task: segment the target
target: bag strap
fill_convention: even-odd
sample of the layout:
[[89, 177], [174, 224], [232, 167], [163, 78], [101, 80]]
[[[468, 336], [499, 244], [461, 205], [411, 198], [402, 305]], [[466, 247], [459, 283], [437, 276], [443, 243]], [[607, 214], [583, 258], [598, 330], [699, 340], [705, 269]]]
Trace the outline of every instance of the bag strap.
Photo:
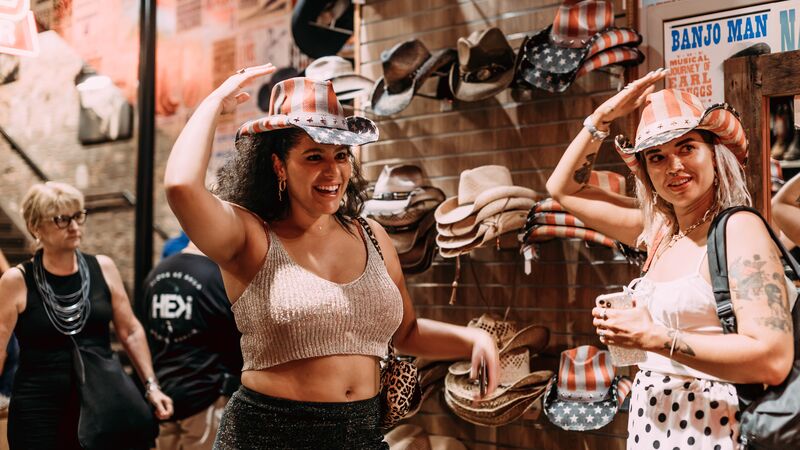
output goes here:
[[717, 308], [717, 313], [725, 333], [737, 333], [736, 319], [731, 300], [729, 278], [727, 263], [726, 236], [726, 227], [728, 219], [736, 212], [745, 211], [752, 213], [761, 219], [775, 244], [778, 248], [786, 262], [796, 274], [800, 276], [800, 267], [797, 262], [786, 249], [768, 223], [755, 208], [744, 206], [735, 206], [721, 211], [714, 219], [708, 232], [707, 243], [707, 249], [710, 277]]
[[371, 227], [366, 219], [358, 215], [355, 219], [359, 222], [365, 231], [366, 231], [367, 235], [373, 244], [376, 249], [382, 260], [384, 260], [384, 257], [382, 253], [381, 248], [375, 236]]

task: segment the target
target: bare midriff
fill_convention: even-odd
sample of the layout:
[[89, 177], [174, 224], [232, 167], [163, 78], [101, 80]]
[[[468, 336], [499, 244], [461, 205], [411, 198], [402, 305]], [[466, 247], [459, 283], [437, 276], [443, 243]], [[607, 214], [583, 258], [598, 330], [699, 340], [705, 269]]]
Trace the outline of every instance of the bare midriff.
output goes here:
[[314, 402], [349, 402], [368, 399], [376, 396], [380, 388], [378, 358], [372, 356], [356, 355], [332, 355], [322, 357], [297, 360], [260, 370], [249, 370], [242, 372], [242, 384], [249, 389], [269, 396], [299, 401]]

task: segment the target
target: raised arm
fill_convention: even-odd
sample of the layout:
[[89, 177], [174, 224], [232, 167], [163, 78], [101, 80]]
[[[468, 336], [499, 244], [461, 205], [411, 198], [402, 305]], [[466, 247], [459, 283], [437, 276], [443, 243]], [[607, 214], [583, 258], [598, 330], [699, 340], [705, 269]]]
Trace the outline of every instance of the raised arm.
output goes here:
[[775, 195], [772, 200], [772, 216], [775, 223], [787, 238], [789, 239], [797, 246], [800, 242], [800, 174], [789, 180]]
[[[547, 182], [547, 190], [563, 207], [593, 228], [613, 238], [630, 245], [635, 245], [643, 227], [641, 214], [633, 199], [587, 185], [592, 168], [602, 142], [594, 139], [587, 129], [583, 128], [570, 144]], [[626, 116], [642, 105], [647, 95], [653, 91], [655, 83], [665, 78], [667, 71], [653, 71], [630, 84], [624, 89], [598, 107], [590, 117], [591, 121], [599, 131], [609, 131], [611, 122], [617, 118]]]
[[164, 182], [168, 203], [187, 234], [200, 250], [220, 265], [230, 262], [241, 252], [246, 242], [245, 214], [209, 192], [205, 185], [205, 179], [211, 154], [215, 129], [220, 115], [232, 113], [238, 105], [249, 99], [249, 95], [240, 89], [256, 78], [275, 72], [272, 63], [246, 69], [231, 76], [199, 105], [176, 140], [166, 166]]

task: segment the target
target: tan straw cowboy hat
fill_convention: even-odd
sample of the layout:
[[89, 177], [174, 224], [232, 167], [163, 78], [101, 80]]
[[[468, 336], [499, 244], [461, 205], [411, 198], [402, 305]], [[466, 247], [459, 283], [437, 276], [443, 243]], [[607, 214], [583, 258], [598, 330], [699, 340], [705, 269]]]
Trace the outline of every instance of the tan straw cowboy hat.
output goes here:
[[460, 175], [458, 190], [458, 195], [447, 199], [436, 209], [436, 221], [443, 225], [456, 223], [466, 218], [474, 212], [478, 211], [493, 201], [504, 198], [515, 197], [538, 199], [538, 194], [531, 189], [514, 185], [510, 171], [507, 167], [498, 165], [487, 165], [463, 171]]

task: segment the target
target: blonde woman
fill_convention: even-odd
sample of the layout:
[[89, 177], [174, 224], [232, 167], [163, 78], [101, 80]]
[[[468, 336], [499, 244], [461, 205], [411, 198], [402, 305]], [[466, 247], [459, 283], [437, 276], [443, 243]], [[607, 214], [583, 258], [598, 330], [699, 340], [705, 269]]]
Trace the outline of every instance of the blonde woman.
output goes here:
[[[0, 280], [0, 348], [5, 349], [11, 333], [15, 333], [20, 345], [20, 360], [13, 387], [9, 413], [8, 433], [10, 449], [81, 449], [77, 434], [80, 409], [76, 383], [71, 337], [82, 347], [90, 347], [99, 353], [111, 355], [109, 322], [113, 321], [116, 334], [129, 356], [139, 376], [148, 388], [147, 398], [154, 407], [158, 418], [166, 420], [172, 413], [171, 400], [161, 392], [155, 379], [144, 330], [133, 313], [116, 266], [109, 257], [102, 255], [93, 256], [79, 251], [86, 215], [83, 196], [76, 188], [64, 183], [49, 182], [32, 186], [22, 202], [22, 213], [29, 231], [36, 240], [38, 248], [33, 259], [7, 271]], [[120, 448], [148, 448], [149, 441], [137, 442], [120, 442]], [[0, 356], [0, 367], [6, 357], [4, 351]]]
[[[728, 207], [751, 204], [741, 169], [747, 154], [747, 142], [737, 115], [725, 105], [706, 108], [690, 93], [667, 89], [654, 93], [654, 85], [665, 78], [667, 71], [658, 69], [635, 81], [596, 109], [566, 151], [547, 183], [548, 190], [563, 206], [593, 228], [630, 245], [646, 247], [652, 259], [635, 288], [636, 309], [622, 310], [595, 308], [591, 314], [602, 343], [647, 350], [647, 359], [639, 367], [632, 393], [628, 449], [655, 448], [733, 449], [737, 447], [738, 401], [734, 383], [780, 384], [788, 374], [793, 360], [793, 337], [789, 304], [790, 296], [779, 255], [761, 219], [747, 212], [735, 213], [727, 224], [727, 257], [733, 305], [738, 323], [738, 334], [724, 334], [717, 315], [706, 255], [706, 234], [715, 214]], [[636, 177], [636, 201], [585, 185], [593, 163], [612, 122], [630, 113], [644, 105], [634, 145], [617, 137], [616, 146]]]

